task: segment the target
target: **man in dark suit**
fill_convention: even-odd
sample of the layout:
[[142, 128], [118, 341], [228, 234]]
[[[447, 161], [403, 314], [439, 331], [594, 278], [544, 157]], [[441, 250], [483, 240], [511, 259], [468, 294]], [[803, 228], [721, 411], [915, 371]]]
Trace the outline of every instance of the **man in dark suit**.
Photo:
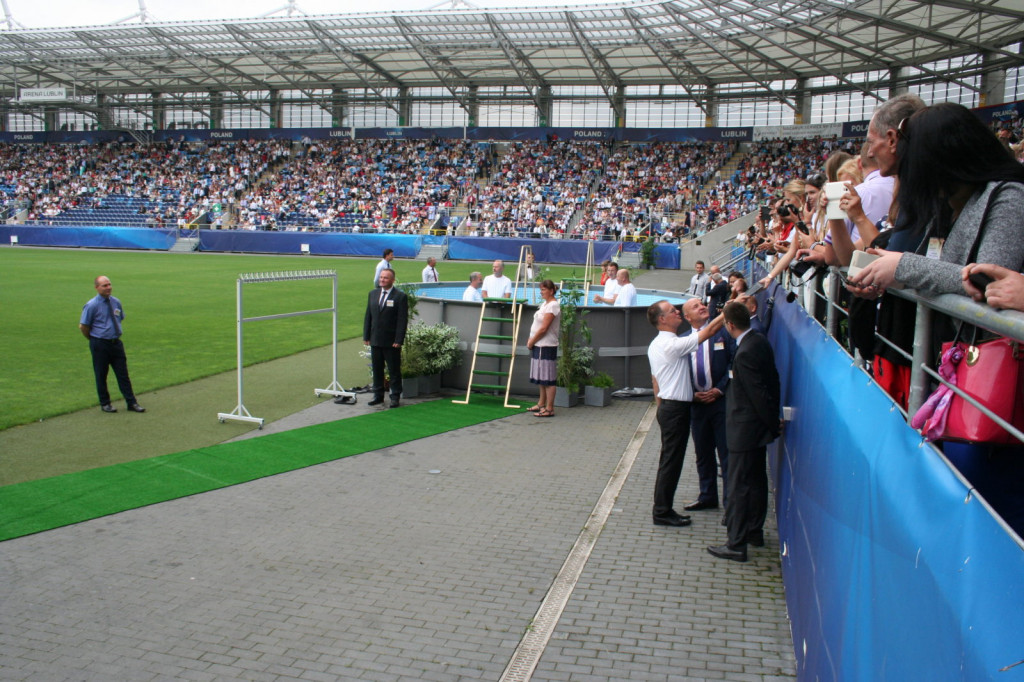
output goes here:
[[758, 312], [758, 301], [756, 296], [751, 296], [745, 300], [745, 304], [750, 315], [750, 327], [751, 331], [758, 332], [766, 335], [767, 331], [759, 317]]
[[[720, 463], [723, 480], [727, 482], [728, 468], [728, 450], [726, 438], [726, 406], [725, 395], [735, 350], [735, 341], [724, 328], [696, 347], [698, 348], [689, 356], [689, 368], [694, 390], [694, 398], [691, 410], [691, 428], [700, 487], [699, 499], [684, 507], [688, 512], [719, 508], [718, 482], [718, 468]], [[709, 308], [697, 299], [690, 299], [683, 306], [683, 316], [694, 332], [706, 327], [711, 316]], [[728, 499], [727, 486], [723, 483], [723, 503]]]
[[394, 270], [384, 269], [380, 273], [379, 287], [369, 293], [367, 307], [364, 319], [364, 344], [370, 346], [374, 398], [367, 404], [372, 405], [383, 404], [385, 380], [384, 373], [385, 363], [390, 379], [390, 408], [399, 407], [402, 388], [401, 363], [401, 350], [408, 324], [408, 300], [406, 294], [394, 286]]
[[733, 375], [728, 387], [726, 419], [728, 432], [729, 466], [727, 482], [729, 497], [726, 509], [727, 545], [708, 547], [708, 552], [717, 557], [743, 562], [747, 560], [747, 545], [764, 546], [763, 526], [767, 513], [768, 496], [766, 446], [780, 435], [780, 383], [770, 342], [762, 334], [750, 331], [750, 313], [742, 302], [731, 302], [724, 307], [725, 327], [737, 342], [737, 348], [733, 361]]
[[708, 291], [708, 299], [707, 303], [710, 315], [715, 316], [719, 313], [729, 298], [730, 290], [728, 282], [722, 276], [718, 266], [713, 265], [711, 268], [711, 278], [712, 282]]

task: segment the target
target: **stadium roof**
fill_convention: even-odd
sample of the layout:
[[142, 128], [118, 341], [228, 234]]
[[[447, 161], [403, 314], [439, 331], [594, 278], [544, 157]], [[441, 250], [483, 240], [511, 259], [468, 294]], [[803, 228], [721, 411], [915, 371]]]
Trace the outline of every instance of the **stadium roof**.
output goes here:
[[[505, 9], [466, 9], [97, 26], [52, 29], [0, 31], [0, 96], [15, 97], [14, 87], [64, 87], [77, 96], [122, 95], [127, 93], [292, 90], [310, 94], [319, 89], [368, 89], [393, 107], [396, 87], [444, 87], [464, 105], [470, 86], [511, 86], [538, 102], [545, 86], [600, 85], [611, 99], [618, 86], [679, 85], [703, 107], [709, 89], [738, 90], [794, 105], [792, 92], [799, 80], [833, 76], [836, 89], [870, 92], [889, 85], [894, 68], [905, 82], [947, 80], [977, 91], [973, 76], [983, 71], [1024, 65], [1018, 44], [1024, 37], [1024, 9], [1020, 0], [667, 0], [590, 6]], [[955, 69], [928, 68], [929, 63], [965, 57]]]

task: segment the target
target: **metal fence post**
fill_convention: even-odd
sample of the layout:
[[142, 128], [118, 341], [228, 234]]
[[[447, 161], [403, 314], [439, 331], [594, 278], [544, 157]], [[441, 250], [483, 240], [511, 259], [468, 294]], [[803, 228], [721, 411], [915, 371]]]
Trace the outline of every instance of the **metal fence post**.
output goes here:
[[913, 357], [911, 369], [910, 391], [908, 399], [908, 415], [914, 415], [929, 396], [929, 385], [928, 376], [923, 368], [928, 365], [931, 357], [931, 350], [933, 311], [928, 305], [919, 304], [916, 309], [915, 331], [913, 345]]
[[836, 311], [840, 293], [840, 282], [838, 274], [838, 269], [834, 267], [829, 267], [829, 281], [828, 302], [826, 314], [826, 329], [830, 337], [837, 338], [838, 334], [838, 317]]

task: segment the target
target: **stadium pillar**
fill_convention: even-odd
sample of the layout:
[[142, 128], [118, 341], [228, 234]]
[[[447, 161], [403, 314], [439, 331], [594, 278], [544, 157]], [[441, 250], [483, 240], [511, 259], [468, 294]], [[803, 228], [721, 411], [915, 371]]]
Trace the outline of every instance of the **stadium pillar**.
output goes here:
[[96, 97], [97, 112], [96, 117], [98, 126], [93, 129], [107, 130], [112, 128], [112, 122], [110, 110], [107, 104], [107, 98], [105, 94], [99, 93]]
[[908, 93], [908, 88], [906, 84], [906, 79], [911, 75], [909, 67], [897, 67], [890, 70], [890, 79], [889, 98]]
[[332, 119], [332, 127], [337, 128], [343, 127], [347, 118], [348, 100], [347, 91], [342, 88], [334, 88], [332, 91], [332, 103], [331, 107]]
[[613, 97], [615, 116], [615, 127], [622, 128], [626, 127], [625, 87], [624, 85], [617, 86]]
[[478, 89], [478, 85], [470, 85], [468, 89], [467, 100], [468, 127], [476, 127], [478, 124], [479, 110]]
[[161, 92], [151, 92], [152, 112], [152, 121], [154, 130], [162, 130], [166, 128], [166, 106], [163, 100]]
[[796, 84], [795, 92], [796, 108], [794, 123], [800, 125], [810, 123], [811, 119], [811, 101], [812, 99], [807, 90], [807, 78], [798, 78]]
[[52, 106], [46, 106], [44, 109], [44, 131], [52, 131], [57, 129], [57, 122], [58, 110]]
[[211, 91], [210, 94], [209, 120], [211, 129], [218, 129], [223, 128], [223, 93], [220, 91]]
[[553, 103], [552, 98], [552, 91], [550, 85], [545, 85], [540, 88], [539, 94], [538, 125], [540, 127], [547, 127], [551, 126], [552, 110]]
[[982, 55], [983, 69], [981, 80], [981, 90], [978, 105], [981, 107], [1005, 103], [1006, 73], [1005, 68], [997, 68], [993, 70], [988, 70], [988, 66], [994, 61], [994, 54], [986, 52]]
[[411, 100], [408, 87], [401, 87], [399, 90], [398, 100], [399, 106], [399, 126], [405, 126], [410, 125], [411, 119]]
[[717, 96], [716, 89], [712, 83], [707, 86], [706, 99], [706, 110], [705, 127], [717, 127], [719, 116], [719, 100]]
[[280, 128], [282, 121], [282, 106], [280, 98], [280, 92], [275, 89], [269, 90], [269, 127], [272, 129]]

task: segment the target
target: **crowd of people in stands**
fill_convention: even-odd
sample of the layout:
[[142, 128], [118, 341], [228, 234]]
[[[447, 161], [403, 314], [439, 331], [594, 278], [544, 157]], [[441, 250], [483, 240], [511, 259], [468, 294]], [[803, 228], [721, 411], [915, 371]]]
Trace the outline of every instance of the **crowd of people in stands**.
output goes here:
[[658, 234], [670, 233], [669, 239], [689, 232], [701, 218], [716, 225], [716, 213], [722, 211], [718, 198], [701, 202], [701, 189], [715, 174], [732, 152], [732, 148], [723, 143], [656, 143], [623, 146], [614, 150], [607, 160], [598, 185], [573, 231], [575, 235], [593, 239], [617, 239], [651, 230]]
[[722, 143], [661, 143], [626, 145], [614, 150], [609, 143], [549, 140], [508, 143], [497, 155], [491, 145], [461, 140], [353, 140], [342, 138], [325, 141], [251, 141], [140, 144], [122, 142], [93, 145], [0, 145], [0, 187], [5, 201], [27, 208], [29, 221], [48, 224], [121, 224], [129, 212], [133, 225], [160, 227], [189, 224], [202, 215], [205, 223], [252, 230], [337, 230], [357, 232], [415, 232], [457, 207], [466, 217], [459, 233], [477, 236], [539, 236], [604, 239], [653, 234], [671, 242], [734, 219], [743, 208], [727, 181], [708, 192], [701, 191], [733, 150]]
[[486, 150], [474, 142], [462, 140], [362, 140], [336, 139], [306, 143], [300, 152], [277, 169], [264, 181], [244, 194], [239, 201], [237, 221], [238, 229], [322, 230], [414, 232], [437, 217], [439, 210], [453, 207], [471, 188], [484, 162]]
[[[186, 225], [203, 216], [205, 222], [252, 230], [320, 230], [362, 232], [417, 232], [451, 212], [466, 215], [458, 233], [473, 236], [523, 236], [595, 239], [642, 239], [649, 235], [670, 243], [700, 235], [773, 201], [800, 207], [804, 221], [815, 229], [795, 239], [762, 240], [760, 249], [791, 255], [817, 241], [832, 243], [815, 202], [820, 188], [801, 186], [830, 160], [848, 160], [845, 168], [834, 162], [833, 176], [863, 183], [863, 171], [853, 160], [858, 151], [854, 141], [831, 138], [783, 139], [759, 142], [739, 159], [736, 170], [723, 177], [722, 166], [735, 149], [722, 142], [619, 144], [554, 140], [514, 142], [499, 147], [465, 140], [355, 140], [340, 138], [324, 141], [252, 141], [140, 144], [123, 142], [94, 145], [0, 145], [0, 187], [5, 205], [27, 206], [29, 221], [58, 224], [104, 224], [116, 210], [127, 208], [151, 227]], [[1001, 142], [1015, 154], [1024, 154], [1019, 119], [996, 123]], [[774, 216], [786, 230], [793, 223]]]
[[487, 184], [467, 194], [465, 201], [468, 210], [467, 231], [478, 236], [507, 236], [534, 234], [539, 236], [564, 235], [571, 227], [570, 223], [576, 211], [584, 205], [607, 160], [608, 146], [601, 142], [547, 141], [511, 142], [498, 160]]
[[234, 142], [137, 144], [117, 142], [94, 145], [0, 145], [0, 187], [13, 201], [27, 207], [29, 221], [55, 222], [59, 215], [61, 224], [103, 224], [103, 211], [119, 204], [129, 206], [132, 213], [146, 217], [146, 224], [153, 226], [173, 225], [181, 221], [188, 222], [218, 204], [230, 206], [272, 166], [290, 153], [290, 144], [283, 141], [260, 141], [245, 140]]

